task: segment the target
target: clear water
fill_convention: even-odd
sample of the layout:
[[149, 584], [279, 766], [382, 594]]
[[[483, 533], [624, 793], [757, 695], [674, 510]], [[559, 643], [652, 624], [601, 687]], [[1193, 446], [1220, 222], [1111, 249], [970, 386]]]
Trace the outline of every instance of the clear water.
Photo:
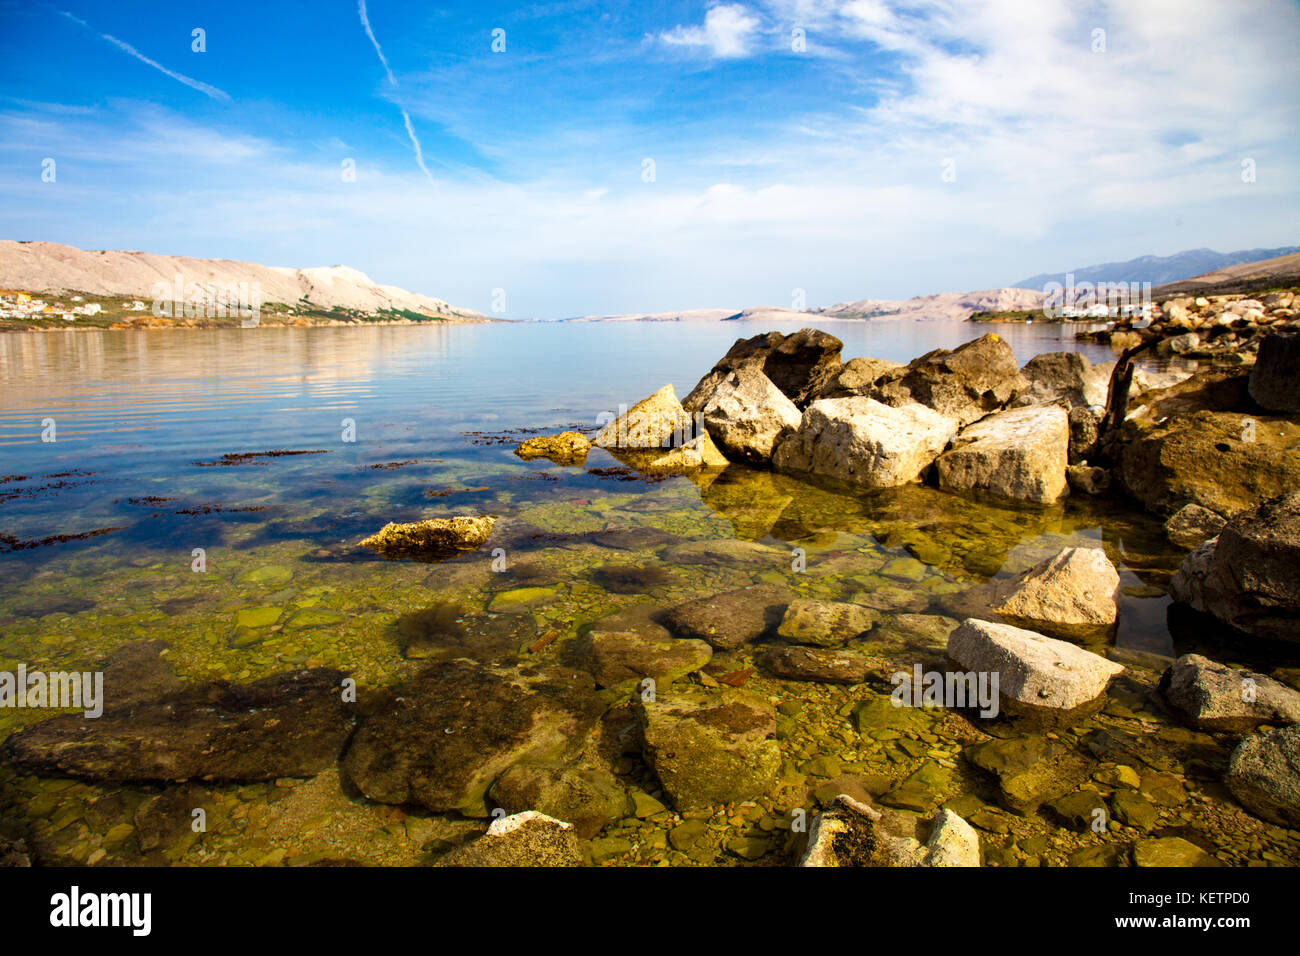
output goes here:
[[[590, 471], [619, 464], [597, 449], [582, 468], [521, 461], [512, 452], [524, 432], [583, 426], [672, 382], [683, 396], [735, 340], [771, 329], [736, 323], [572, 324], [19, 334], [0, 336], [0, 591], [0, 668], [94, 668], [118, 646], [161, 637], [181, 678], [251, 680], [301, 665], [344, 667], [368, 688], [393, 683], [428, 657], [464, 655], [510, 661], [554, 628], [571, 635], [585, 622], [647, 599], [661, 606], [759, 581], [783, 581], [810, 598], [896, 602], [890, 609], [954, 614], [950, 602], [968, 588], [1020, 570], [1068, 544], [1100, 544], [1123, 573], [1122, 622], [1112, 649], [1144, 676], [1117, 697], [1143, 720], [1168, 721], [1145, 705], [1139, 686], [1153, 684], [1162, 661], [1191, 647], [1166, 624], [1166, 582], [1180, 560], [1153, 521], [1124, 505], [1076, 499], [1046, 512], [998, 509], [919, 487], [861, 496], [735, 465], [711, 483], [679, 478], [650, 483]], [[353, 835], [327, 847], [293, 814], [152, 850], [92, 807], [111, 799], [131, 810], [150, 798], [148, 790], [21, 778], [0, 771], [0, 822], [15, 814], [33, 819], [46, 859], [60, 861], [250, 863], [339, 856], [374, 862], [419, 862], [424, 829], [391, 825], [404, 811], [364, 806], [336, 792], [334, 831]], [[482, 512], [501, 516], [492, 544], [507, 548], [511, 573], [491, 573], [487, 550], [436, 565], [383, 561], [349, 549], [388, 521]], [[977, 337], [991, 327], [949, 322], [891, 321], [822, 324], [845, 343], [844, 358], [866, 355], [900, 361]], [[997, 325], [1022, 362], [1044, 351], [1078, 350], [1099, 361], [1113, 357], [1105, 346], [1080, 345], [1059, 325]], [[673, 547], [697, 542], [760, 542], [775, 556], [765, 568], [723, 559], [685, 566], [672, 560]], [[822, 708], [808, 728], [834, 724], [842, 691], [757, 676], [751, 686], [776, 698], [791, 694]], [[275, 805], [283, 794], [270, 786], [212, 789], [213, 806]], [[791, 759], [808, 759], [845, 746], [840, 730], [791, 742]], [[638, 850], [613, 862], [739, 862]], [[0, 739], [45, 715], [0, 709]], [[917, 647], [872, 647], [869, 652], [909, 668]], [[222, 456], [275, 450], [315, 452], [219, 465]], [[742, 669], [753, 663], [741, 652], [716, 655], [717, 667]], [[793, 575], [788, 554], [796, 546], [807, 552], [808, 573]], [[611, 548], [600, 534], [631, 530], [644, 537]], [[635, 819], [611, 832], [646, 840]], [[470, 623], [441, 632], [426, 625], [458, 617]], [[206, 571], [193, 571], [195, 549], [203, 549]], [[1243, 862], [1249, 851], [1233, 847], [1223, 858]], [[52, 418], [56, 441], [40, 440]], [[250, 609], [270, 620], [250, 625]]]

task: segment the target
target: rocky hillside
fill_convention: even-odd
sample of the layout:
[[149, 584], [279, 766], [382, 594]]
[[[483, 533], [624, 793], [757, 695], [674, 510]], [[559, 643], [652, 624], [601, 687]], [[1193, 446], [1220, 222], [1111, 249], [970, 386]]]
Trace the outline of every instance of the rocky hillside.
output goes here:
[[391, 286], [380, 285], [360, 271], [343, 266], [307, 268], [271, 267], [255, 263], [113, 250], [87, 251], [55, 243], [0, 240], [0, 289], [45, 294], [78, 293], [94, 296], [129, 296], [152, 302], [156, 283], [173, 286], [178, 275], [184, 283], [215, 284], [221, 287], [258, 284], [263, 302], [327, 312], [338, 310], [370, 314], [395, 313], [410, 318], [427, 317], [456, 322], [491, 321], [477, 312], [452, 306], [445, 301]]

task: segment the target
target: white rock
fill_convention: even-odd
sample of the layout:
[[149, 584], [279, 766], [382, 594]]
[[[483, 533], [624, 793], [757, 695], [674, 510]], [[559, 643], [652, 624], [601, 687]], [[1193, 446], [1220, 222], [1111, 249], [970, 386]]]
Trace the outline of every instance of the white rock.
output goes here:
[[936, 816], [931, 834], [926, 846], [926, 855], [922, 865], [933, 867], [980, 867], [980, 848], [978, 835], [968, 822], [952, 811], [941, 809]]
[[1038, 504], [1052, 504], [1069, 493], [1065, 470], [1068, 464], [1069, 434], [1068, 414], [1063, 407], [1051, 405], [1015, 409], [994, 414], [968, 427], [958, 435], [951, 449], [939, 457], [936, 463], [941, 488], [955, 493], [976, 492], [1001, 499]]
[[895, 487], [914, 482], [956, 434], [956, 422], [916, 403], [893, 407], [862, 396], [815, 401], [804, 413], [798, 431], [780, 444], [772, 461], [777, 470], [821, 474], [867, 488]]
[[771, 382], [763, 372], [755, 368], [744, 367], [728, 375], [716, 388], [701, 411], [706, 429], [724, 453], [736, 459], [767, 462], [779, 443], [799, 428], [802, 416], [795, 404]]
[[1120, 580], [1118, 572], [1101, 548], [1068, 548], [996, 587], [994, 610], [1008, 619], [1028, 627], [1057, 626], [1065, 629], [1107, 627], [1117, 621]]
[[1067, 642], [1008, 625], [967, 618], [948, 638], [947, 655], [958, 665], [967, 670], [998, 675], [1000, 696], [1028, 707], [1070, 710], [1095, 700], [1104, 693], [1111, 679], [1124, 670], [1122, 666]]

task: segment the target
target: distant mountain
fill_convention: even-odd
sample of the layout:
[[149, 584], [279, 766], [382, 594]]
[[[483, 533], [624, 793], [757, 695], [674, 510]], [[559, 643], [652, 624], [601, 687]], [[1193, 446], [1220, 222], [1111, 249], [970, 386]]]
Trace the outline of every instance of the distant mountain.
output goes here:
[[[1274, 258], [1300, 252], [1300, 246], [1271, 249], [1256, 249], [1225, 253], [1219, 253], [1207, 248], [1184, 251], [1167, 257], [1145, 256], [1127, 261], [1081, 267], [1070, 270], [1076, 282], [1150, 282], [1153, 287], [1175, 282], [1236, 265]], [[1065, 272], [1057, 274], [1040, 274], [1014, 283], [1017, 288], [1042, 290], [1050, 281], [1066, 285]]]
[[171, 288], [179, 275], [182, 283], [225, 286], [257, 283], [263, 302], [330, 310], [337, 308], [371, 313], [392, 312], [413, 313], [447, 321], [483, 322], [492, 320], [471, 310], [454, 307], [444, 301], [395, 287], [377, 284], [360, 271], [343, 266], [298, 269], [219, 259], [203, 259], [128, 251], [85, 251], [58, 243], [0, 240], [0, 288], [27, 292], [50, 293], [78, 292], [96, 295], [120, 295], [152, 300], [154, 286], [162, 282]]
[[1272, 287], [1300, 286], [1300, 253], [1291, 253], [1282, 256], [1230, 266], [1152, 289], [1152, 297], [1157, 300], [1184, 295], [1214, 295], [1248, 293]]
[[866, 299], [836, 304], [828, 307], [797, 310], [778, 307], [753, 307], [742, 309], [700, 309], [666, 313], [576, 317], [562, 321], [579, 322], [612, 322], [616, 321], [671, 322], [695, 321], [806, 322], [813, 319], [855, 320], [909, 318], [966, 320], [974, 312], [1027, 310], [1041, 307], [1044, 299], [1043, 292], [1014, 288], [956, 293], [944, 293], [915, 297], [905, 300], [888, 300]]

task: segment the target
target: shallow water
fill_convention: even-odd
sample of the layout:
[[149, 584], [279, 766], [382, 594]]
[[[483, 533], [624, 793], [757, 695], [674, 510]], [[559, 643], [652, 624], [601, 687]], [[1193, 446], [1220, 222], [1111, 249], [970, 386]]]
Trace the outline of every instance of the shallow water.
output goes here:
[[[995, 577], [1011, 575], [1070, 543], [1102, 546], [1122, 573], [1121, 626], [1098, 647], [1132, 667], [1101, 720], [1153, 735], [1148, 767], [1176, 769], [1223, 758], [1207, 735], [1189, 735], [1151, 704], [1148, 692], [1168, 658], [1222, 639], [1201, 625], [1170, 630], [1165, 589], [1183, 554], [1167, 545], [1156, 522], [1121, 505], [1080, 500], [1040, 512], [996, 508], [918, 487], [865, 496], [734, 465], [714, 480], [646, 482], [624, 473], [592, 474], [620, 464], [598, 449], [581, 468], [518, 460], [512, 449], [526, 431], [595, 426], [599, 414], [635, 402], [670, 380], [682, 396], [735, 339], [768, 330], [739, 324], [648, 323], [79, 333], [0, 336], [0, 533], [0, 669], [93, 669], [114, 649], [132, 641], [161, 637], [181, 678], [251, 680], [301, 665], [341, 667], [370, 689], [393, 683], [431, 656], [513, 661], [554, 628], [569, 636], [585, 623], [639, 601], [663, 606], [760, 581], [785, 583], [805, 597], [873, 602], [882, 610], [958, 615], [962, 594]], [[431, 835], [450, 838], [470, 823], [366, 804], [344, 793], [329, 773], [309, 783], [206, 789], [219, 828], [146, 847], [133, 816], [156, 792], [14, 776], [0, 769], [0, 816], [31, 820], [43, 860], [277, 863], [336, 857], [397, 864], [422, 860]], [[799, 700], [807, 713], [781, 730], [787, 784], [795, 789], [829, 767], [903, 775], [918, 755], [894, 750], [891, 735], [846, 739], [843, 709], [871, 690], [779, 681], [757, 673], [747, 686], [778, 700]], [[795, 798], [786, 794], [751, 817], [724, 814], [714, 852], [680, 852], [662, 843], [671, 818], [619, 822], [599, 856], [615, 863], [784, 862], [779, 823]], [[501, 516], [489, 547], [504, 547], [508, 571], [493, 573], [488, 550], [439, 564], [382, 561], [348, 547], [386, 522], [482, 511]], [[900, 361], [979, 336], [986, 326], [910, 321], [824, 324], [845, 342], [844, 357], [868, 355]], [[1219, 836], [1225, 862], [1295, 860], [1295, 836], [1267, 837], [1215, 793], [1200, 816], [1168, 824]], [[1038, 352], [1077, 348], [1058, 326], [996, 326], [1024, 362]], [[1006, 865], [1062, 862], [1088, 839], [1051, 833], [1047, 843], [996, 847]], [[948, 774], [963, 739], [932, 714], [908, 732]], [[899, 639], [862, 647], [892, 668], [941, 659], [943, 648]], [[988, 801], [987, 787], [952, 771], [952, 797]], [[43, 712], [0, 710], [0, 737], [46, 716]], [[753, 665], [747, 650], [716, 654], [711, 671], [735, 673]], [[644, 767], [628, 761], [623, 780], [653, 789]], [[274, 450], [312, 453], [223, 461], [222, 456]], [[56, 442], [41, 441], [44, 419], [54, 419]], [[1082, 346], [1094, 361], [1112, 357], [1104, 346]], [[806, 555], [806, 572], [791, 567], [795, 547]], [[540, 656], [564, 659], [564, 639]], [[1260, 665], [1239, 648], [1226, 659]], [[200, 548], [207, 570], [191, 569]]]

